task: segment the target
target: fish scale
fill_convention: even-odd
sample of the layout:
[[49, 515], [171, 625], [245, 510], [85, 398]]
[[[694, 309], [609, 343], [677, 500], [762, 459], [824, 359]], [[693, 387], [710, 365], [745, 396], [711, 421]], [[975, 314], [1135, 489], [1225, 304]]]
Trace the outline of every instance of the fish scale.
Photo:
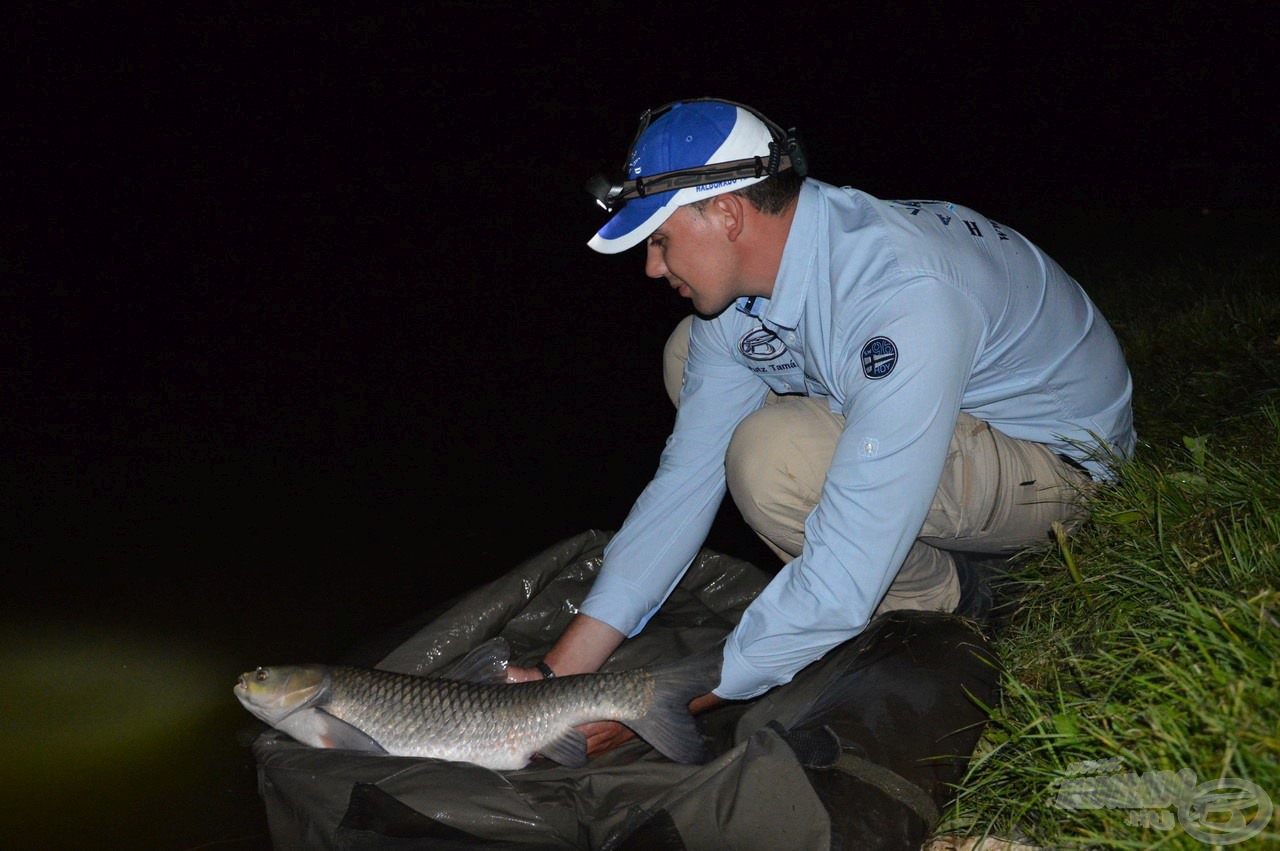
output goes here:
[[496, 760], [514, 750], [532, 753], [559, 737], [567, 727], [606, 717], [625, 722], [643, 714], [653, 690], [648, 673], [640, 672], [577, 677], [510, 685], [488, 685], [423, 678], [406, 679], [403, 675], [345, 667], [332, 669], [334, 696], [325, 709], [330, 714], [367, 732], [388, 752], [411, 756], [431, 756], [481, 762], [480, 754], [493, 754]]

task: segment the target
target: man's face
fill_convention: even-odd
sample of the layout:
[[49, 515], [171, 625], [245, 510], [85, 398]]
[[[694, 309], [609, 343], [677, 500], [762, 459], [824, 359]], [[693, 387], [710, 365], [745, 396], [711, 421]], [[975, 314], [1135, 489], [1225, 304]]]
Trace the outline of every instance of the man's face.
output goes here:
[[688, 206], [678, 208], [674, 214], [650, 236], [646, 244], [646, 274], [655, 278], [664, 278], [681, 296], [691, 299], [693, 306], [700, 314], [711, 316], [718, 314], [740, 296], [735, 253], [731, 242], [724, 233], [723, 225], [712, 203], [702, 213]]

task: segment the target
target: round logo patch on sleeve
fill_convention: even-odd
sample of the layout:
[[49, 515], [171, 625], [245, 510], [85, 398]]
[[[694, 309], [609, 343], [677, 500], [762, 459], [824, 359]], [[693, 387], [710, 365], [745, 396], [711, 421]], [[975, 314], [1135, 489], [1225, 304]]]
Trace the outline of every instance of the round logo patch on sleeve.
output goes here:
[[898, 358], [898, 351], [893, 341], [886, 337], [878, 336], [867, 341], [861, 351], [861, 361], [864, 374], [867, 378], [874, 380], [882, 379], [890, 374], [896, 365]]

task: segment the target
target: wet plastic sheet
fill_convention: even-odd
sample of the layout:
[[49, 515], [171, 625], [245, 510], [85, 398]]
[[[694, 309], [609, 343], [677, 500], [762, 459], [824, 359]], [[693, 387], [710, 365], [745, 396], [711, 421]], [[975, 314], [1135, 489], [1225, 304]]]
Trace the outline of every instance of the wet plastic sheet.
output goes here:
[[[989, 704], [995, 700], [995, 675], [983, 636], [966, 622], [947, 616], [911, 613], [890, 615], [762, 698], [709, 712], [698, 720], [718, 755], [702, 767], [671, 763], [640, 741], [631, 742], [575, 770], [541, 760], [520, 771], [498, 772], [467, 764], [308, 748], [271, 729], [253, 745], [273, 841], [277, 848], [600, 848], [605, 849], [918, 848], [930, 832], [980, 733], [983, 714], [968, 695]], [[608, 533], [590, 531], [558, 544], [451, 605], [387, 655], [377, 667], [429, 675], [491, 637], [502, 635], [511, 644], [516, 665], [537, 662], [560, 634], [595, 577]], [[770, 577], [746, 562], [705, 550], [643, 633], [624, 643], [604, 667], [622, 670], [682, 657], [721, 641]]]

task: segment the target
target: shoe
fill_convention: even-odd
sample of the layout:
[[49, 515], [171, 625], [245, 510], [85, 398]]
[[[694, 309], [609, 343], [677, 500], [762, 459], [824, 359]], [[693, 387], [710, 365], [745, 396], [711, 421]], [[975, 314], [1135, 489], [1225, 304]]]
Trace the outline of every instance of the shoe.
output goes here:
[[953, 612], [956, 615], [985, 624], [989, 619], [993, 603], [993, 596], [991, 588], [981, 570], [980, 561], [964, 553], [951, 551], [954, 562], [960, 589], [960, 598]]

